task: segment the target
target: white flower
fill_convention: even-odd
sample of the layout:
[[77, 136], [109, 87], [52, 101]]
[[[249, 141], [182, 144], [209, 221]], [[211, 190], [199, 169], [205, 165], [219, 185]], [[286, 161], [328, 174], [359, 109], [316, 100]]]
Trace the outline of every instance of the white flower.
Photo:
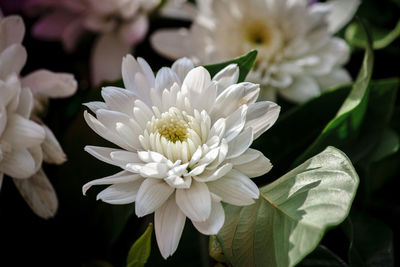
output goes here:
[[120, 78], [120, 70], [121, 60], [123, 56], [131, 51], [132, 46], [140, 42], [146, 35], [148, 28], [148, 19], [147, 15], [151, 11], [159, 4], [160, 0], [86, 0], [33, 0], [28, 2], [26, 9], [33, 14], [43, 11], [46, 13], [33, 28], [33, 34], [37, 37], [46, 40], [56, 40], [61, 41], [67, 51], [72, 51], [83, 34], [88, 31], [93, 32], [100, 35], [95, 42], [92, 52], [91, 64], [92, 82], [96, 85], [105, 80], [115, 80]]
[[208, 64], [218, 62], [243, 55], [253, 49], [258, 49], [258, 57], [254, 68], [246, 79], [261, 84], [260, 99], [274, 99], [277, 91], [284, 97], [291, 101], [298, 102], [303, 102], [318, 95], [323, 91], [334, 85], [350, 82], [351, 78], [346, 70], [342, 67], [349, 59], [349, 48], [345, 41], [331, 35], [351, 18], [357, 9], [360, 0], [335, 0], [328, 3], [315, 3], [311, 4], [305, 0], [251, 0], [247, 1], [239, 0], [203, 0], [197, 1], [197, 13], [192, 10], [189, 3], [172, 0], [164, 11], [167, 15], [182, 18], [192, 17], [193, 23], [190, 29], [163, 29], [156, 32], [151, 38], [153, 47], [161, 54], [173, 60], [184, 56], [192, 58], [196, 64]]
[[255, 102], [259, 93], [259, 86], [248, 82], [237, 84], [239, 71], [237, 65], [230, 65], [217, 74], [212, 80], [206, 68], [200, 67], [194, 68], [193, 63], [187, 58], [178, 59], [170, 68], [161, 68], [155, 77], [147, 62], [140, 58], [136, 61], [130, 54], [123, 59], [122, 72], [125, 89], [110, 87], [103, 88], [102, 93], [105, 102], [91, 102], [86, 105], [96, 114], [96, 118], [85, 111], [84, 116], [89, 126], [99, 135], [117, 145], [123, 149], [88, 146], [84, 149], [98, 159], [124, 169], [120, 173], [90, 182], [83, 186], [83, 194], [93, 185], [112, 184], [97, 195], [97, 198], [112, 204], [123, 204], [135, 202], [135, 213], [140, 217], [155, 212], [155, 230], [158, 244], [164, 259], [173, 254], [177, 247], [187, 216], [201, 233], [209, 235], [217, 233], [224, 223], [224, 212], [220, 201], [238, 205], [250, 205], [259, 195], [258, 187], [248, 178], [260, 176], [269, 171], [272, 166], [267, 158], [259, 151], [249, 148], [253, 139], [257, 138], [275, 122], [281, 108], [272, 102]]
[[42, 169], [42, 161], [59, 164], [65, 161], [65, 155], [51, 130], [44, 125], [34, 112], [37, 99], [41, 98], [69, 96], [75, 92], [77, 85], [71, 74], [55, 73], [45, 70], [39, 70], [22, 78], [20, 76], [20, 72], [26, 62], [27, 54], [25, 49], [21, 44], [25, 32], [25, 28], [22, 19], [16, 15], [4, 18], [0, 17], [0, 188], [5, 174], [12, 177], [15, 184], [24, 198], [36, 214], [44, 218], [53, 216], [57, 208], [57, 200], [54, 190]]

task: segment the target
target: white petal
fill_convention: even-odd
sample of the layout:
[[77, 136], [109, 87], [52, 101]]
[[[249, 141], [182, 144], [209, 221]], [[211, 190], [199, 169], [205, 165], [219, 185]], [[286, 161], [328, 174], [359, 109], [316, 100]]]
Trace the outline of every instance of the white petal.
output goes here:
[[34, 161], [35, 165], [35, 173], [38, 172], [42, 165], [43, 159], [43, 154], [42, 150], [40, 146], [33, 146], [35, 147], [28, 148], [28, 151], [31, 155]]
[[137, 96], [132, 92], [128, 90], [116, 87], [110, 87], [103, 87], [101, 93], [104, 100], [108, 108], [117, 111], [124, 113], [130, 116], [132, 116], [132, 112], [134, 105], [134, 101], [136, 100]]
[[165, 89], [170, 90], [170, 89], [174, 83], [181, 84], [181, 81], [177, 75], [171, 68], [163, 67], [157, 73], [155, 83], [155, 88], [157, 92], [161, 92]]
[[156, 152], [150, 151], [139, 151], [138, 154], [139, 158], [143, 161], [148, 163], [152, 162], [161, 163], [167, 163], [168, 161], [169, 160], [162, 155]]
[[3, 159], [0, 163], [0, 171], [11, 177], [15, 178], [19, 178], [23, 179], [28, 178], [35, 174], [35, 162], [32, 156], [27, 149], [21, 149], [15, 148], [10, 152], [4, 155]]
[[205, 171], [201, 174], [194, 177], [197, 181], [202, 182], [209, 182], [217, 180], [224, 176], [232, 170], [233, 165], [231, 163], [227, 163], [215, 170], [207, 170]]
[[241, 155], [242, 154], [249, 148], [253, 141], [253, 132], [252, 128], [247, 128], [241, 133], [236, 137], [228, 143], [228, 153], [226, 157], [226, 159], [235, 158]]
[[195, 226], [198, 231], [205, 235], [216, 235], [222, 227], [223, 226], [225, 221], [225, 217], [224, 210], [220, 202], [212, 201], [212, 207], [210, 217], [205, 221], [204, 222], [200, 222], [192, 221], [193, 225]]
[[227, 142], [231, 141], [234, 138], [240, 133], [245, 125], [246, 120], [246, 116], [248, 109], [247, 105], [242, 105], [241, 107], [227, 117], [225, 122], [226, 126], [225, 133], [224, 139], [225, 138]]
[[156, 31], [155, 33], [151, 35], [150, 39], [152, 47], [161, 55], [170, 59], [176, 59], [191, 55], [190, 51], [191, 51], [190, 33], [188, 29], [182, 28], [177, 30], [173, 29], [165, 29]]
[[154, 88], [155, 86], [155, 78], [154, 73], [147, 61], [140, 57], [139, 58], [138, 56], [137, 61], [140, 67], [141, 71], [144, 75], [149, 86], [149, 87]]
[[255, 199], [259, 198], [259, 190], [255, 183], [251, 181], [248, 177], [237, 171], [233, 169], [233, 170], [224, 177], [212, 182], [207, 183], [211, 192], [217, 195], [223, 199], [221, 200], [232, 205], [243, 206], [253, 204]]
[[162, 180], [157, 179], [147, 178], [142, 184], [138, 192], [135, 207], [136, 216], [140, 217], [144, 216], [153, 212], [164, 204], [172, 193], [173, 193], [175, 189], [171, 187]]
[[98, 120], [92, 115], [90, 114], [86, 111], [84, 111], [84, 116], [85, 120], [91, 129], [97, 133], [99, 135], [105, 139], [127, 150], [131, 150], [133, 148], [130, 146], [123, 140], [113, 131], [112, 130], [107, 128]]
[[58, 202], [56, 194], [54, 189], [43, 170], [41, 169], [29, 179], [13, 179], [14, 182], [19, 191], [27, 203], [36, 214], [41, 217], [45, 219], [49, 218], [54, 217], [58, 207]]
[[186, 217], [181, 211], [178, 207], [175, 202], [175, 197], [171, 196], [166, 202], [166, 203], [155, 211], [154, 222], [155, 220], [155, 232], [158, 246], [160, 250], [161, 254], [165, 259], [170, 256], [175, 252], [177, 248], [184, 228]]
[[187, 217], [194, 221], [204, 221], [209, 218], [211, 210], [211, 198], [210, 193], [206, 184], [204, 183], [196, 182], [194, 179], [190, 188], [188, 189], [176, 189], [176, 202], [179, 207]]
[[27, 119], [29, 119], [30, 116], [33, 109], [34, 103], [34, 101], [32, 93], [28, 88], [22, 88], [20, 93], [18, 106], [16, 112], [17, 113], [23, 117]]
[[234, 168], [247, 176], [251, 178], [260, 176], [268, 172], [272, 169], [272, 165], [269, 159], [264, 156], [261, 152], [253, 149], [249, 149], [240, 156], [229, 161], [234, 164]]
[[46, 70], [38, 70], [26, 76], [22, 80], [22, 86], [30, 88], [30, 89], [34, 94], [39, 93], [46, 96], [53, 98], [64, 97], [68, 97], [72, 95], [76, 92], [77, 88], [77, 82], [72, 74], [64, 73], [56, 73]]
[[82, 191], [83, 195], [86, 195], [87, 190], [88, 190], [94, 185], [100, 185], [113, 184], [126, 183], [135, 181], [139, 180], [143, 181], [142, 177], [138, 174], [133, 174], [127, 171], [123, 171], [116, 174], [102, 178], [90, 181], [84, 185], [83, 184]]
[[8, 16], [4, 18], [0, 18], [1, 19], [0, 26], [0, 37], [1, 35], [0, 44], [0, 53], [7, 47], [13, 44], [21, 44], [25, 33], [25, 27], [22, 18], [18, 16]]
[[143, 166], [140, 170], [140, 173], [143, 177], [158, 178], [162, 179], [167, 177], [168, 175], [169, 168], [167, 164], [163, 163], [159, 163], [151, 162], [153, 163], [148, 163]]
[[12, 115], [8, 117], [8, 123], [2, 138], [13, 146], [20, 148], [26, 148], [35, 146], [39, 145], [44, 141], [45, 135], [45, 131], [42, 126], [30, 120], [24, 118], [16, 114], [12, 114]]
[[5, 49], [1, 54], [0, 52], [0, 79], [4, 79], [8, 76], [13, 73], [19, 74], [26, 62], [27, 57], [27, 53], [25, 49], [22, 45], [18, 44], [13, 44]]
[[139, 66], [137, 62], [132, 55], [128, 54], [128, 55], [124, 56], [122, 60], [122, 75], [124, 84], [126, 89], [136, 93], [135, 77], [136, 73], [140, 71]]
[[257, 102], [249, 106], [247, 113], [245, 128], [251, 127], [253, 130], [253, 140], [257, 139], [260, 135], [270, 128], [277, 120], [280, 112], [280, 106], [272, 102], [264, 101], [262, 102]]
[[99, 85], [103, 81], [113, 81], [119, 79], [121, 76], [120, 68], [123, 56], [130, 52], [131, 46], [125, 42], [112, 33], [107, 34], [103, 34], [95, 43], [91, 60], [92, 81], [94, 85]]
[[212, 80], [217, 82], [217, 93], [218, 95], [222, 93], [225, 89], [232, 85], [237, 83], [239, 76], [239, 69], [237, 65], [238, 64], [230, 64], [220, 71], [214, 76]]
[[131, 44], [136, 44], [142, 41], [146, 34], [148, 29], [148, 20], [147, 16], [143, 15], [138, 15], [136, 19], [129, 23], [124, 23], [120, 28], [120, 35], [124, 40], [126, 43]]
[[[111, 157], [111, 153], [119, 152], [123, 153], [128, 151], [111, 148], [95, 146], [85, 146], [84, 150], [96, 158], [107, 163], [124, 168], [126, 163], [125, 161], [121, 161], [121, 159], [119, 158], [114, 159]], [[139, 160], [136, 162], [140, 162]]]
[[279, 93], [284, 97], [290, 101], [298, 103], [304, 102], [310, 99], [319, 95], [320, 95], [320, 89], [318, 84], [314, 78], [306, 76], [297, 76], [296, 78], [295, 76], [293, 83], [287, 88], [280, 90]]
[[134, 202], [136, 199], [138, 191], [143, 181], [140, 179], [141, 180], [136, 180], [132, 182], [122, 183], [115, 184], [108, 187], [102, 191], [97, 195], [97, 200], [101, 200], [107, 203], [112, 204], [128, 204]]
[[329, 29], [332, 33], [336, 33], [338, 31], [352, 19], [356, 12], [361, 2], [360, 0], [330, 0], [326, 2], [330, 7], [331, 11], [328, 16], [328, 21]]
[[106, 104], [104, 102], [98, 101], [94, 101], [92, 102], [85, 103], [82, 105], [84, 105], [90, 109], [94, 114], [95, 112], [96, 114], [97, 110], [102, 109], [106, 109], [108, 108]]
[[331, 88], [349, 83], [353, 80], [352, 79], [349, 73], [345, 69], [341, 68], [339, 68], [332, 70], [329, 74], [321, 76], [316, 77], [321, 88], [323, 92], [324, 91]]
[[190, 59], [186, 58], [181, 58], [176, 61], [173, 64], [171, 68], [177, 75], [181, 82], [181, 83], [178, 84], [181, 85], [181, 84], [190, 70], [191, 70], [194, 68], [194, 64], [193, 63]]
[[235, 84], [230, 86], [221, 93], [216, 100], [216, 102], [211, 115], [214, 119], [221, 117], [227, 117], [232, 113], [239, 107], [244, 104], [249, 104], [254, 103], [258, 96], [259, 90], [259, 85], [251, 83], [241, 83]]
[[61, 164], [66, 161], [66, 156], [55, 136], [51, 130], [45, 125], [42, 125], [42, 126], [46, 133], [44, 141], [41, 146], [43, 151], [43, 160], [48, 163], [57, 164]]
[[190, 71], [186, 76], [183, 82], [182, 86], [182, 90], [187, 90], [189, 99], [191, 102], [192, 106], [200, 111], [204, 109], [202, 105], [209, 103], [203, 103], [204, 95], [209, 87], [211, 82], [211, 78], [209, 72], [203, 67], [196, 67]]

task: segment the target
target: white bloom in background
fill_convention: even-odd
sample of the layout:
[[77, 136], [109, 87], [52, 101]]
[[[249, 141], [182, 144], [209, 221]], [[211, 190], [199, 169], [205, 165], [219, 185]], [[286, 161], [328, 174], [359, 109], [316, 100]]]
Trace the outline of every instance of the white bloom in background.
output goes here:
[[261, 84], [260, 99], [274, 99], [277, 91], [288, 100], [295, 102], [303, 102], [318, 95], [323, 91], [335, 85], [351, 82], [351, 77], [342, 66], [349, 60], [349, 48], [345, 41], [331, 35], [352, 18], [359, 4], [359, 0], [335, 0], [324, 3], [313, 3], [303, 0], [251, 0], [247, 1], [237, 0], [203, 0], [197, 1], [197, 13], [190, 7], [190, 3], [183, 1], [175, 0], [170, 2], [162, 13], [179, 18], [187, 18], [192, 16], [193, 23], [190, 29], [163, 29], [156, 32], [151, 39], [153, 47], [161, 54], [173, 60], [184, 56], [192, 58], [196, 64], [211, 64], [243, 55], [253, 49], [258, 49], [258, 57], [254, 68], [247, 77], [248, 81], [256, 82]]
[[121, 60], [124, 55], [131, 52], [132, 46], [143, 40], [148, 30], [148, 13], [152, 11], [160, 2], [160, 0], [74, 0], [30, 0], [25, 8], [29, 13], [36, 14], [44, 13], [43, 17], [37, 22], [33, 29], [33, 35], [44, 40], [54, 40], [61, 41], [67, 51], [71, 51], [75, 49], [78, 41], [86, 31], [94, 32], [99, 35], [95, 42], [92, 52], [91, 64], [92, 82], [96, 85], [103, 81], [110, 80], [116, 80], [120, 78], [120, 70]]
[[0, 17], [0, 188], [5, 175], [12, 177], [14, 182], [21, 194], [35, 213], [44, 218], [48, 218], [54, 215], [57, 209], [57, 199], [53, 188], [42, 169], [42, 161], [61, 165], [66, 159], [65, 155], [51, 130], [43, 124], [36, 115], [35, 110], [39, 99], [44, 99], [50, 97], [67, 97], [76, 91], [77, 83], [71, 74], [55, 73], [45, 70], [38, 70], [24, 77], [20, 77], [20, 72], [25, 64], [27, 56], [26, 50], [21, 44], [25, 32], [25, 28], [22, 19], [17, 16], [10, 16], [4, 18]]
[[255, 138], [271, 127], [278, 117], [280, 107], [271, 102], [255, 102], [259, 93], [259, 85], [246, 82], [237, 84], [239, 72], [237, 65], [230, 65], [217, 74], [212, 80], [206, 68], [200, 67], [194, 68], [193, 63], [187, 58], [178, 59], [170, 68], [161, 68], [155, 77], [147, 62], [140, 58], [137, 61], [129, 55], [123, 59], [122, 74], [126, 89], [106, 87], [101, 90], [105, 102], [93, 102], [86, 104], [97, 116], [85, 112], [84, 116], [88, 124], [96, 133], [120, 147], [122, 149], [91, 146], [86, 146], [85, 150], [98, 159], [124, 169], [115, 175], [92, 181], [83, 186], [83, 194], [93, 185], [112, 184], [97, 195], [97, 199], [113, 204], [124, 204], [134, 202], [136, 215], [140, 217], [155, 212], [155, 231], [159, 248], [164, 259], [173, 254], [177, 248], [187, 216], [201, 233], [208, 235], [216, 234], [224, 223], [224, 211], [220, 201], [240, 206], [252, 204], [259, 196], [259, 189], [249, 178], [260, 176], [269, 171], [272, 166], [267, 158], [259, 151], [249, 148]]

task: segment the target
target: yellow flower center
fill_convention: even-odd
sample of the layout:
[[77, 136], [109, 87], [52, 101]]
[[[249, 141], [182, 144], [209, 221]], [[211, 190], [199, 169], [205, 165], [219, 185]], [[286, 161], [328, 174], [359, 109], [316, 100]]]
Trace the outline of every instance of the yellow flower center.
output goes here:
[[260, 45], [267, 45], [270, 43], [271, 39], [271, 32], [268, 26], [264, 23], [257, 21], [255, 21], [248, 25], [246, 33], [247, 35], [248, 40], [252, 43], [257, 46]]
[[189, 126], [187, 122], [182, 118], [179, 118], [176, 114], [172, 114], [168, 112], [161, 114], [161, 118], [156, 120], [156, 127], [157, 131], [169, 141], [174, 142], [180, 141], [182, 142], [186, 140], [187, 138], [187, 129]]

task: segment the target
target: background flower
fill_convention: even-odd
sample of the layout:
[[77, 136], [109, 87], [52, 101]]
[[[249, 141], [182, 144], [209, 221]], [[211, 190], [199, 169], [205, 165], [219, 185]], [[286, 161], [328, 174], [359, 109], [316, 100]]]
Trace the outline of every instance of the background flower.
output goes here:
[[[172, 1], [164, 12], [165, 15], [185, 18], [192, 17], [193, 23], [190, 29], [161, 29], [152, 36], [152, 43], [154, 47], [160, 54], [173, 59], [185, 56], [192, 58], [197, 64], [209, 64], [240, 56], [252, 49], [257, 49], [259, 54], [255, 67], [246, 80], [262, 84], [261, 99], [274, 99], [277, 89], [284, 98], [294, 102], [303, 102], [318, 95], [323, 91], [335, 85], [351, 82], [351, 77], [342, 66], [349, 60], [349, 48], [343, 40], [332, 36], [337, 30], [350, 20], [357, 9], [359, 1], [334, 1], [326, 3], [316, 3], [310, 4], [303, 0], [290, 1], [284, 0], [256, 1], [214, 1], [197, 1], [197, 14], [189, 8], [190, 4], [182, 1]], [[182, 6], [181, 11], [173, 12], [173, 5]]]
[[4, 174], [12, 177], [15, 184], [23, 197], [35, 213], [44, 218], [53, 217], [57, 209], [57, 200], [54, 190], [42, 169], [42, 161], [57, 164], [63, 163], [66, 159], [65, 155], [51, 130], [45, 126], [38, 116], [38, 108], [41, 102], [49, 97], [64, 97], [72, 95], [77, 90], [77, 83], [71, 74], [55, 73], [45, 70], [39, 70], [21, 78], [19, 73], [25, 64], [27, 56], [25, 49], [21, 44], [26, 29], [21, 18], [17, 16], [11, 16], [4, 18], [0, 18], [0, 152], [0, 185]]
[[99, 85], [103, 81], [112, 81], [120, 78], [120, 70], [121, 60], [124, 55], [131, 52], [132, 46], [141, 41], [146, 35], [148, 28], [148, 13], [152, 10], [159, 4], [160, 0], [148, 0], [144, 1], [138, 0], [131, 1], [119, 0], [112, 1], [104, 0], [99, 1], [95, 0], [30, 0], [26, 6], [27, 12], [37, 15], [42, 15], [41, 19], [37, 22], [33, 29], [33, 35], [44, 40], [54, 40], [61, 41], [67, 51], [73, 51], [81, 37], [88, 31], [93, 32], [99, 35], [92, 49], [91, 62], [91, 67], [92, 81], [95, 85]]
[[135, 202], [135, 213], [140, 217], [155, 212], [155, 229], [158, 245], [164, 258], [173, 254], [177, 248], [187, 216], [201, 233], [208, 235], [216, 234], [224, 223], [224, 212], [221, 201], [240, 206], [252, 204], [259, 195], [258, 187], [248, 178], [260, 176], [269, 171], [272, 166], [262, 153], [250, 148], [251, 142], [274, 124], [281, 108], [272, 102], [255, 102], [259, 92], [259, 86], [251, 83], [237, 83], [239, 72], [237, 65], [230, 65], [221, 71], [212, 80], [207, 70], [202, 67], [195, 68], [190, 60], [183, 58], [175, 62], [171, 68], [162, 68], [155, 76], [147, 63], [140, 57], [137, 61], [129, 55], [123, 59], [122, 72], [124, 83], [127, 90], [114, 87], [103, 87], [102, 94], [105, 102], [93, 102], [86, 104], [97, 116], [85, 113], [86, 122], [95, 132], [123, 149], [88, 146], [84, 149], [95, 157], [110, 164], [121, 167], [123, 171], [111, 176], [92, 181], [83, 186], [84, 194], [91, 185], [112, 184], [97, 195], [97, 199], [113, 204], [124, 204]]

